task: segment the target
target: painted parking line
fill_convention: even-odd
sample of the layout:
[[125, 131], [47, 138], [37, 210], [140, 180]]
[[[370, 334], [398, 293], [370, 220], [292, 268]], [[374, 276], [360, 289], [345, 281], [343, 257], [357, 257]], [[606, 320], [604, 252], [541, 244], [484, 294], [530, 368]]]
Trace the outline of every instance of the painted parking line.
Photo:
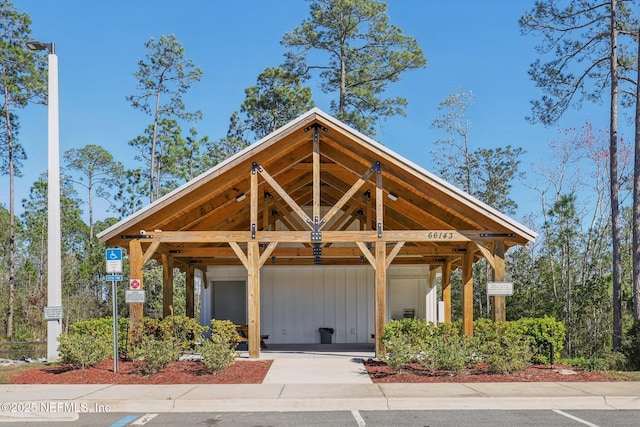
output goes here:
[[137, 426], [144, 425], [151, 420], [157, 416], [159, 414], [155, 413], [157, 414], [147, 414], [135, 421], [136, 422], [131, 423], [132, 426], [135, 425]]
[[553, 412], [573, 420], [581, 423], [590, 427], [600, 427], [597, 425], [580, 418], [567, 413], [560, 410], [553, 410]]
[[125, 426], [132, 421], [134, 421], [139, 415], [135, 414], [137, 415], [129, 415], [121, 419], [115, 423], [110, 426], [111, 427], [121, 427]]
[[366, 425], [366, 423], [362, 417], [358, 410], [351, 410], [351, 412], [356, 422], [359, 427], [365, 427]]

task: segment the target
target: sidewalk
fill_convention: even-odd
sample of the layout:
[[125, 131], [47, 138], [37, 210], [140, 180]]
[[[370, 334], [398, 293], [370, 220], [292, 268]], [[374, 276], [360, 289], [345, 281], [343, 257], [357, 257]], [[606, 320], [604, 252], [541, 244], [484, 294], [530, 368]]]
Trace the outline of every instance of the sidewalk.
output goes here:
[[[284, 411], [375, 410], [414, 410], [491, 409], [495, 410], [532, 409], [629, 409], [640, 410], [640, 382], [617, 382], [613, 383], [453, 383], [423, 384], [271, 384], [241, 385], [171, 385], [160, 387], [156, 385], [4, 385], [0, 387], [3, 409], [0, 413], [0, 421], [18, 415], [26, 416], [25, 412], [49, 416], [51, 412], [153, 412], [229, 412]], [[9, 411], [4, 411], [7, 402], [22, 403]]]
[[223, 412], [288, 411], [379, 410], [416, 410], [491, 409], [496, 410], [531, 409], [629, 409], [640, 410], [640, 382], [584, 383], [580, 382], [528, 383], [441, 383], [419, 384], [372, 384], [360, 360], [373, 356], [370, 351], [293, 351], [281, 350], [264, 351], [261, 358], [275, 360], [263, 384], [211, 385], [186, 385], [180, 384], [163, 386], [151, 385], [0, 385], [0, 422], [21, 418], [64, 416], [72, 412]]

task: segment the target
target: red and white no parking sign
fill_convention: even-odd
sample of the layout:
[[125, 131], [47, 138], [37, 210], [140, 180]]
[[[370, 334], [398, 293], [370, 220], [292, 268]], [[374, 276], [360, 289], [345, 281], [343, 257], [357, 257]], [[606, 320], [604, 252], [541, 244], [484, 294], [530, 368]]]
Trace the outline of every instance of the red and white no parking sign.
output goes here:
[[140, 289], [141, 284], [139, 279], [130, 279], [130, 289], [136, 290]]

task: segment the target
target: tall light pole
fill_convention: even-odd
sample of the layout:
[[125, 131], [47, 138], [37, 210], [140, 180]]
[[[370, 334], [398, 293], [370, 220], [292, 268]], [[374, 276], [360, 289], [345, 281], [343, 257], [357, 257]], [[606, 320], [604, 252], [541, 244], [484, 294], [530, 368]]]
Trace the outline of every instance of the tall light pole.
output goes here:
[[61, 229], [59, 138], [58, 80], [58, 59], [55, 53], [55, 43], [44, 43], [37, 41], [31, 41], [26, 44], [29, 49], [35, 51], [48, 50], [48, 256], [47, 260], [48, 276], [48, 293], [47, 306], [45, 310], [45, 318], [48, 324], [47, 333], [47, 360], [50, 362], [58, 360], [59, 356], [58, 349], [58, 338], [62, 330], [62, 320], [63, 316], [61, 284], [62, 280]]

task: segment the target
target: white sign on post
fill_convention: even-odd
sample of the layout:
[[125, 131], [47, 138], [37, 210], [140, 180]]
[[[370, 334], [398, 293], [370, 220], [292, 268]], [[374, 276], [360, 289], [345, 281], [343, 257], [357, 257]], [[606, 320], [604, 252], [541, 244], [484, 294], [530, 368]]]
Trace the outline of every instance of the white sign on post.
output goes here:
[[144, 303], [145, 301], [145, 291], [143, 290], [134, 290], [130, 289], [125, 291], [125, 302], [128, 303]]
[[122, 248], [107, 248], [106, 251], [106, 273], [114, 273], [118, 274], [122, 273]]
[[50, 320], [61, 320], [63, 317], [63, 307], [61, 306], [54, 306], [52, 307], [46, 307], [44, 308], [44, 312], [45, 320], [49, 321]]
[[509, 296], [513, 295], [513, 282], [487, 282], [487, 295], [492, 296]]

